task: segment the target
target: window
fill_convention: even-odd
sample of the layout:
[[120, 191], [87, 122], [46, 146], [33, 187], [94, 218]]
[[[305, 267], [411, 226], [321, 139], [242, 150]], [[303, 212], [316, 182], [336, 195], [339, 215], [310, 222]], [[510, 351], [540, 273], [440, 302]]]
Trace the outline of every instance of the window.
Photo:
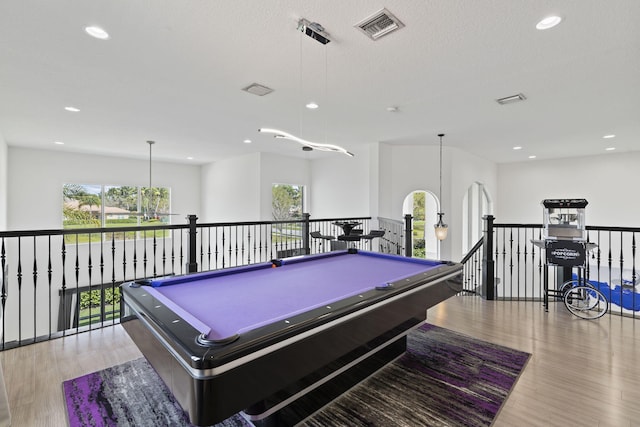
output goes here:
[[272, 243], [276, 249], [278, 257], [285, 257], [298, 255], [302, 254], [302, 226], [300, 222], [304, 211], [303, 201], [304, 197], [303, 186], [287, 184], [273, 184], [272, 189], [272, 213], [275, 223], [271, 233]]
[[274, 221], [298, 220], [302, 219], [303, 207], [303, 186], [287, 184], [273, 184], [272, 189], [272, 213]]
[[[71, 229], [105, 227], [148, 226], [169, 223], [170, 197], [170, 188], [153, 187], [150, 192], [148, 187], [120, 186], [92, 185], [84, 184], [63, 184], [63, 229]], [[133, 238], [133, 233], [116, 233], [114, 237], [118, 239]], [[78, 242], [88, 242], [88, 235], [83, 235]], [[100, 236], [94, 238], [99, 241]]]

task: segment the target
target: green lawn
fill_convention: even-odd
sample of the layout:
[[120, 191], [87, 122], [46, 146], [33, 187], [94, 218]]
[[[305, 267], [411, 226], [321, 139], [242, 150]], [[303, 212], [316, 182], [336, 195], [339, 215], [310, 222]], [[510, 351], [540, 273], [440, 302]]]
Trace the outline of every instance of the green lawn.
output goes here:
[[[70, 244], [75, 244], [77, 235], [77, 243], [101, 242], [101, 233], [93, 233], [91, 234], [65, 235], [65, 243]], [[119, 220], [112, 222], [107, 222], [104, 228], [119, 227], [138, 227], [137, 220], [138, 219], [134, 218], [130, 220]], [[104, 239], [109, 240], [113, 239], [118, 240], [135, 239], [136, 231], [130, 232], [118, 232], [106, 234]], [[72, 224], [64, 223], [64, 229], [73, 229], [77, 230], [91, 228], [100, 228], [94, 224]], [[156, 238], [170, 237], [170, 230], [155, 230]], [[140, 226], [146, 226], [161, 225], [160, 221], [154, 220], [141, 221]], [[150, 231], [145, 234], [147, 238], [153, 237], [154, 231]], [[138, 239], [144, 236], [144, 232], [140, 231]]]
[[[79, 311], [79, 322], [78, 326], [85, 326], [91, 323], [97, 323], [101, 321], [100, 307], [93, 307], [89, 308], [83, 309]], [[118, 317], [120, 314], [120, 304], [116, 303], [115, 305], [105, 305], [105, 320], [111, 320]]]

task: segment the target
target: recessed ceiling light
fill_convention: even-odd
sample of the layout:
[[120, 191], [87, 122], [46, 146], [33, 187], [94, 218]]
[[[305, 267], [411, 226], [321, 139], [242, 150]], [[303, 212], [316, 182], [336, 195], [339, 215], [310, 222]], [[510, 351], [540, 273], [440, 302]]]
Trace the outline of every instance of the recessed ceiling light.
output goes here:
[[614, 134], [610, 134], [608, 135], [604, 135], [603, 138], [606, 139], [614, 138], [617, 136]]
[[311, 103], [306, 104], [306, 108], [311, 109], [315, 109], [319, 108], [319, 106], [318, 104], [314, 102], [309, 102]]
[[523, 148], [520, 146], [517, 146], [513, 147], [513, 150], [520, 150]]
[[107, 40], [110, 37], [108, 33], [103, 29], [99, 27], [95, 26], [87, 26], [89, 27], [85, 27], [85, 31], [90, 35], [95, 38], [103, 40]]
[[246, 144], [249, 144], [253, 142], [249, 139], [245, 139], [243, 142]]
[[54, 144], [59, 145], [64, 145], [64, 142], [60, 141], [54, 141]]
[[535, 25], [538, 30], [544, 30], [549, 29], [559, 24], [562, 20], [562, 18], [558, 16], [550, 16], [543, 19]]
[[189, 160], [193, 160], [194, 158], [191, 156], [189, 156], [185, 159]]
[[615, 147], [609, 147], [604, 150], [608, 151], [612, 151], [616, 149]]
[[68, 106], [63, 108], [66, 109], [64, 110], [71, 112], [78, 112], [81, 110], [77, 108], [72, 106]]
[[386, 110], [389, 112], [398, 112], [398, 107], [394, 106], [391, 106], [386, 108]]
[[527, 157], [530, 159], [535, 159], [536, 157], [536, 155], [531, 155]]

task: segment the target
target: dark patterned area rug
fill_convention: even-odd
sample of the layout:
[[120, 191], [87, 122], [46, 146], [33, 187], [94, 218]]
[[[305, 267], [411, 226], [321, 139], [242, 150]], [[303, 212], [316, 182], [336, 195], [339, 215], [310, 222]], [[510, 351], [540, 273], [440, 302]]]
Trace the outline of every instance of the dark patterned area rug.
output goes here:
[[[490, 426], [527, 362], [530, 354], [478, 340], [443, 328], [426, 324], [409, 334], [407, 353], [300, 424], [307, 427], [347, 426]], [[74, 379], [63, 383], [70, 427], [101, 426], [135, 427], [148, 426], [191, 426], [187, 418], [151, 366], [143, 358]], [[245, 427], [251, 425], [238, 415], [216, 425], [220, 427]]]

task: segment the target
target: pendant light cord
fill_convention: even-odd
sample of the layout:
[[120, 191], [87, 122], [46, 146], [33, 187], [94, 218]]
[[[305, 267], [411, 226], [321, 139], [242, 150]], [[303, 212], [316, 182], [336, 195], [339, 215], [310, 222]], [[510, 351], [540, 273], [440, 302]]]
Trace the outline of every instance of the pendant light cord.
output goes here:
[[151, 200], [152, 194], [152, 145], [156, 142], [150, 140], [146, 142], [149, 144], [149, 190], [148, 188], [149, 193], [147, 201], [147, 215], [149, 214], [152, 204]]
[[439, 163], [440, 161], [439, 170], [439, 193], [440, 203], [441, 207], [440, 212], [442, 212], [442, 138], [445, 134], [438, 134], [438, 135], [440, 139], [440, 144]]

